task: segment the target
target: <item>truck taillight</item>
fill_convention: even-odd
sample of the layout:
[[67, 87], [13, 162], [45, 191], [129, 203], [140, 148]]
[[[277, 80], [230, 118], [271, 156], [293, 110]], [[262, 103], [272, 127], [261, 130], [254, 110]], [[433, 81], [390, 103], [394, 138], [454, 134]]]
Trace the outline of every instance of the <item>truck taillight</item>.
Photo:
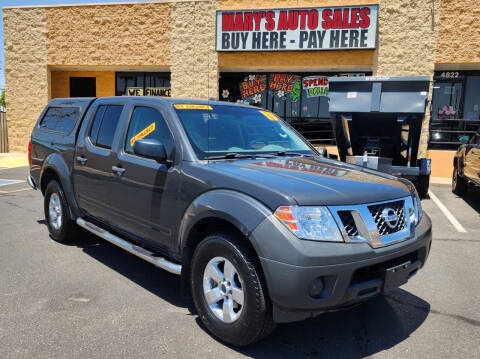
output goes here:
[[31, 155], [32, 149], [32, 142], [30, 139], [28, 146], [28, 160], [30, 168], [32, 164], [32, 159]]

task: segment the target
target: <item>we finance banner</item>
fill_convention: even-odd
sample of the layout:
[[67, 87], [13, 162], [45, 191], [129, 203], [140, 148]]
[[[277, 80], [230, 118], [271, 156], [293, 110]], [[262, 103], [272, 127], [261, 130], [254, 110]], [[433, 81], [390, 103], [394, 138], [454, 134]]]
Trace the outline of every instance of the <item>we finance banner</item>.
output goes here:
[[376, 45], [378, 14], [378, 5], [363, 5], [359, 6], [293, 9], [222, 11], [217, 11], [216, 36], [216, 51], [302, 51], [352, 49], [374, 49]]

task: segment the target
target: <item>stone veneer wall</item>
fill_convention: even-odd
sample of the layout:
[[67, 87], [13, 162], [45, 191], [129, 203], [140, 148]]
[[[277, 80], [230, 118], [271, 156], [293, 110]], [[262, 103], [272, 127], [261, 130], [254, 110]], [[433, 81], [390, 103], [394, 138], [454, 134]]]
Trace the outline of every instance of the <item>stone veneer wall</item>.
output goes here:
[[26, 152], [32, 127], [49, 99], [48, 72], [46, 58], [46, 50], [45, 31], [46, 16], [44, 8], [17, 9], [7, 8], [3, 10], [4, 16], [5, 64], [7, 115], [9, 152]]
[[480, 4], [478, 0], [442, 0], [441, 3], [437, 45], [436, 52], [436, 64], [476, 64], [479, 70], [480, 58]]
[[[379, 5], [379, 15], [378, 34], [376, 66], [374, 68], [374, 75], [397, 76], [429, 76], [433, 80], [435, 61], [435, 53], [437, 37], [440, 1], [414, 1], [392, 0], [380, 0]], [[428, 105], [422, 126], [418, 158], [427, 157], [427, 152], [429, 132], [430, 112]], [[429, 101], [431, 101], [433, 88], [431, 82], [429, 93]]]
[[215, 47], [215, 33], [217, 1], [200, 0], [195, 2], [191, 1], [175, 2], [171, 3], [171, 58], [171, 79], [172, 97], [183, 98], [194, 98], [207, 99], [213, 97], [218, 97], [218, 57]]
[[47, 57], [49, 65], [114, 66], [140, 66], [144, 65], [165, 66], [170, 65], [170, 3], [137, 3], [130, 4], [74, 6], [50, 7], [46, 8], [47, 22]]

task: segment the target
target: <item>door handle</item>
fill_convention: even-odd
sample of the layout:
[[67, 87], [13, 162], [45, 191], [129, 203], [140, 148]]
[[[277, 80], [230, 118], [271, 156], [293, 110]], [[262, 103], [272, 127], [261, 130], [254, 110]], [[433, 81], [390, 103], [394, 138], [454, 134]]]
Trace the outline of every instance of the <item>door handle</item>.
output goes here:
[[82, 166], [86, 164], [87, 160], [85, 157], [81, 156], [77, 156], [76, 159]]
[[114, 166], [112, 166], [112, 171], [118, 175], [116, 176], [121, 176], [125, 172], [125, 168]]

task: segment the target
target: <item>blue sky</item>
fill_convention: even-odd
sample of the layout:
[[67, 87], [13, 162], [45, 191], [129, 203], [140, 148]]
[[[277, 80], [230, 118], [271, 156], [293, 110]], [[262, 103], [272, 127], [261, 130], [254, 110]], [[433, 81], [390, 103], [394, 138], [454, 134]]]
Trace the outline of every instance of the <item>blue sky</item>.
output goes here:
[[[14, 6], [37, 5], [69, 4], [86, 3], [96, 3], [119, 2], [132, 2], [132, 0], [35, 0], [0, 0], [0, 16], [1, 21], [0, 32], [0, 89], [3, 89], [5, 87], [4, 66], [4, 49], [3, 26], [3, 12], [1, 8], [5, 6]], [[135, 0], [136, 3], [142, 1], [146, 2], [149, 0]]]

